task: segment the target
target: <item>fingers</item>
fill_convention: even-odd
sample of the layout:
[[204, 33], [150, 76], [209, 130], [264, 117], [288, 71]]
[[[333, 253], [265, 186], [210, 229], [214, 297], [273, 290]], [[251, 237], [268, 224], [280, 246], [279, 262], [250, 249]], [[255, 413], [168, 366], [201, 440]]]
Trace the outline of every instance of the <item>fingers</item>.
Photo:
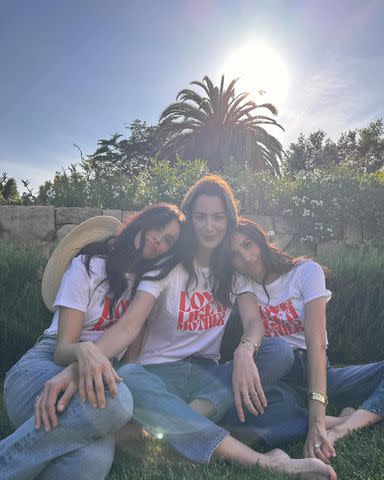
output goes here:
[[329, 465], [330, 463], [329, 459], [327, 457], [323, 452], [322, 447], [322, 445], [320, 445], [316, 444], [313, 449], [315, 457], [324, 462], [324, 463]]
[[63, 412], [68, 405], [72, 397], [76, 392], [77, 390], [77, 386], [75, 382], [71, 382], [67, 387], [64, 392], [57, 405], [57, 409], [60, 413]]
[[[255, 389], [256, 391], [262, 406], [265, 408], [267, 407], [267, 400], [261, 384], [259, 380], [257, 384], [255, 384]], [[263, 413], [262, 411], [261, 413]]]
[[245, 422], [245, 415], [244, 413], [242, 399], [239, 391], [235, 389], [234, 394], [235, 405], [239, 420], [243, 423]]
[[82, 403], [85, 403], [87, 399], [87, 396], [85, 382], [85, 377], [83, 373], [81, 373], [79, 379], [79, 383], [78, 387], [79, 389], [79, 393]]
[[97, 375], [95, 379], [94, 380], [94, 384], [96, 391], [97, 403], [97, 407], [101, 408], [105, 408], [106, 406], [105, 391], [104, 387], [103, 378], [101, 375]]
[[334, 448], [327, 438], [325, 439], [322, 444], [321, 447], [321, 451], [324, 456], [329, 460], [334, 457], [336, 457], [336, 452]]
[[117, 389], [116, 382], [119, 383], [122, 381], [121, 377], [118, 375], [114, 368], [107, 370], [104, 374], [104, 378], [105, 382], [107, 385], [110, 393], [113, 398], [117, 395]]
[[40, 396], [38, 396], [35, 402], [34, 408], [35, 414], [35, 429], [38, 430], [41, 428], [42, 424], [42, 420], [40, 410]]
[[35, 427], [38, 431], [42, 426], [48, 433], [53, 425], [55, 428], [58, 424], [56, 413], [55, 404], [57, 397], [58, 393], [56, 393], [48, 381], [44, 386], [44, 388], [42, 392], [35, 402]]
[[85, 378], [85, 382], [86, 396], [87, 398], [94, 408], [98, 407], [97, 406], [97, 402], [96, 395], [94, 388], [94, 380], [92, 376], [88, 376]]

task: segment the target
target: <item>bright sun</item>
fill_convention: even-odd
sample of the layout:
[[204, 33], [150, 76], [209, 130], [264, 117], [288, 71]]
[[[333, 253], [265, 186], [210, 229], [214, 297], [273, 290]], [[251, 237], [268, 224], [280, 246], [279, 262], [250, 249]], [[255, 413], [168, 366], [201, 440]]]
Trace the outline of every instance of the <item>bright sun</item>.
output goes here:
[[288, 95], [290, 81], [288, 71], [285, 63], [277, 51], [261, 40], [252, 40], [233, 52], [228, 58], [223, 67], [222, 73], [225, 75], [226, 84], [234, 78], [239, 78], [236, 90], [239, 93], [243, 91], [248, 91], [253, 98], [257, 97], [263, 91], [263, 103], [270, 102], [279, 108]]

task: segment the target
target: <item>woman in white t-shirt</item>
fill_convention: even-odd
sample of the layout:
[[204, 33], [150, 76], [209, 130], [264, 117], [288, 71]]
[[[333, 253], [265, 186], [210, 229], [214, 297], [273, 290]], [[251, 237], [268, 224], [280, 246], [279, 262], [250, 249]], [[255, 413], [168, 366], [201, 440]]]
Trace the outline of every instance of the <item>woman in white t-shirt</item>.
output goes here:
[[[279, 449], [262, 455], [230, 436], [228, 431], [212, 422], [220, 419], [233, 400], [232, 394], [216, 377], [216, 372], [220, 343], [231, 308], [236, 296], [244, 330], [244, 336], [235, 353], [233, 382], [235, 401], [240, 414], [244, 416], [243, 406], [253, 414], [264, 411], [266, 403], [254, 357], [264, 337], [264, 329], [257, 310], [257, 304], [245, 278], [234, 273], [230, 256], [230, 239], [237, 222], [237, 211], [231, 188], [221, 177], [207, 176], [197, 182], [186, 195], [183, 206], [187, 221], [183, 229], [181, 242], [181, 262], [165, 278], [156, 280], [150, 273], [142, 278], [134, 298], [120, 320], [101, 336], [95, 344], [89, 344], [87, 353], [75, 345], [65, 361], [77, 360], [80, 371], [80, 390], [88, 397], [94, 398], [94, 385], [102, 385], [98, 365], [104, 363], [105, 355], [109, 358], [131, 345], [148, 318], [142, 340], [142, 348], [136, 363], [123, 365], [117, 371], [131, 392], [134, 400], [133, 418], [151, 432], [165, 438], [177, 450], [190, 460], [208, 463], [213, 455], [247, 465], [260, 465], [282, 471], [302, 474], [304, 478], [334, 480], [336, 476], [332, 468], [315, 459], [293, 460]], [[61, 378], [67, 379], [65, 371]], [[53, 401], [49, 406], [55, 408]]]
[[[384, 420], [384, 362], [341, 368], [331, 368], [327, 360], [326, 305], [332, 294], [326, 289], [324, 272], [321, 266], [312, 260], [303, 258], [293, 258], [269, 242], [266, 235], [258, 225], [247, 219], [240, 217], [236, 233], [232, 236], [232, 262], [236, 270], [254, 279], [253, 290], [257, 297], [261, 316], [264, 322], [266, 336], [284, 338], [292, 348], [293, 354], [291, 370], [283, 380], [298, 388], [306, 389], [308, 398], [308, 412], [289, 401], [283, 400], [267, 411], [262, 421], [263, 427], [269, 422], [268, 430], [261, 432], [259, 419], [249, 417], [246, 422], [247, 436], [253, 431], [255, 436], [278, 438], [280, 432], [285, 441], [290, 439], [288, 431], [283, 432], [285, 421], [291, 425], [291, 438], [297, 438], [298, 434], [306, 435], [304, 451], [306, 457], [316, 457], [327, 463], [335, 455], [334, 442], [352, 431]], [[333, 403], [341, 408], [348, 407], [358, 407], [357, 411], [346, 409], [339, 418], [326, 417], [325, 413], [328, 397]], [[290, 422], [290, 414], [297, 419], [295, 426]], [[231, 413], [232, 423], [237, 423], [234, 413]], [[308, 422], [303, 421], [308, 414]], [[231, 422], [227, 417], [227, 424]]]
[[[77, 391], [77, 383], [68, 382], [65, 386], [57, 388], [54, 376], [64, 369], [61, 365], [73, 349], [85, 350], [119, 319], [131, 301], [141, 276], [157, 267], [159, 278], [167, 274], [175, 262], [174, 250], [184, 216], [176, 206], [168, 204], [156, 204], [131, 217], [125, 225], [111, 217], [96, 217], [84, 222], [67, 235], [53, 253], [47, 265], [43, 281], [43, 296], [47, 306], [55, 312], [51, 325], [36, 344], [7, 374], [4, 386], [4, 398], [8, 415], [17, 429], [12, 435], [0, 442], [0, 469], [5, 479], [43, 478], [105, 479], [112, 464], [115, 446], [114, 432], [127, 423], [132, 413], [132, 398], [128, 388], [124, 385], [108, 359], [100, 366], [100, 383], [96, 383], [96, 395], [89, 397], [90, 403], [82, 403], [78, 394], [71, 401], [68, 408], [58, 418], [54, 408], [47, 413], [45, 407], [50, 398], [64, 392], [57, 405], [57, 411], [63, 411], [62, 404]], [[108, 392], [104, 391], [103, 381], [108, 388]]]

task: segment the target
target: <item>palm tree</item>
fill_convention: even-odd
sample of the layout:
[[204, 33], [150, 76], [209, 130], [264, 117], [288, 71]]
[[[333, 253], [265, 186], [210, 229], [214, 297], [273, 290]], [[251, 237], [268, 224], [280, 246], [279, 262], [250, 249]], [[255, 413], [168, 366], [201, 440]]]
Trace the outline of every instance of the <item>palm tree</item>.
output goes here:
[[209, 77], [205, 76], [202, 82], [192, 80], [191, 84], [198, 86], [205, 91], [205, 96], [201, 95], [190, 89], [184, 89], [179, 92], [176, 98], [176, 102], [167, 107], [161, 115], [158, 130], [159, 134], [163, 139], [160, 155], [167, 156], [173, 156], [179, 153], [184, 159], [191, 160], [197, 158], [204, 158], [212, 170], [220, 171], [231, 159], [242, 165], [246, 164], [257, 170], [265, 170], [274, 175], [280, 175], [280, 165], [283, 151], [280, 142], [272, 135], [265, 130], [261, 125], [273, 125], [283, 129], [272, 117], [258, 113], [262, 108], [274, 116], [278, 114], [275, 106], [269, 103], [259, 104], [252, 100], [245, 101], [249, 95], [248, 93], [235, 94], [235, 85], [238, 79], [233, 79], [225, 89], [224, 84], [224, 74], [221, 78], [220, 87], [214, 86]]

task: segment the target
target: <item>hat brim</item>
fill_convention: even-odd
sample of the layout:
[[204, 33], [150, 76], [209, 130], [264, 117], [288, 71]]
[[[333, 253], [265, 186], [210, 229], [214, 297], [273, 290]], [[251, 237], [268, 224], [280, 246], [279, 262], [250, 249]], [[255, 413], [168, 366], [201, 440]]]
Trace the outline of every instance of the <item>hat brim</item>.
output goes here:
[[95, 242], [99, 242], [119, 233], [122, 223], [114, 217], [108, 216], [96, 216], [81, 223], [65, 236], [53, 252], [48, 261], [45, 268], [42, 281], [42, 294], [43, 300], [48, 309], [53, 311], [53, 306], [63, 275], [72, 259], [78, 254], [81, 249], [90, 244]]

